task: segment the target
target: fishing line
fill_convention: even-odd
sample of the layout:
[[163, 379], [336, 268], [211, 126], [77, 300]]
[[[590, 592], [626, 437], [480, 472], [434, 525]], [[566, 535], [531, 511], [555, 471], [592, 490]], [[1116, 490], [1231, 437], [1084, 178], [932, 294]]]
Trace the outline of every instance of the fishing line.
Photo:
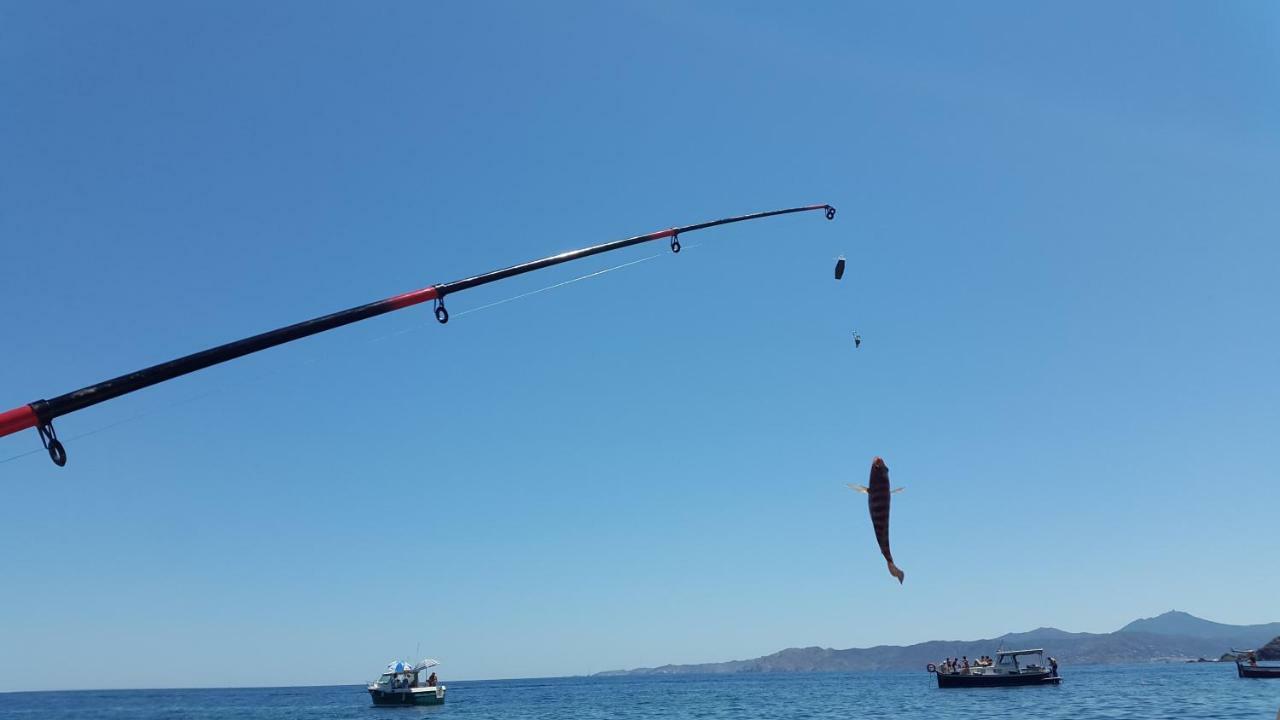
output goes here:
[[[291, 369], [314, 362], [314, 359], [308, 359], [299, 363], [271, 370], [235, 384], [225, 384], [161, 406], [140, 411], [128, 417], [108, 423], [102, 426], [67, 437], [67, 441], [82, 439], [133, 422], [164, 413], [221, 392], [246, 389], [249, 383], [258, 381], [287, 369]], [[14, 460], [44, 451], [44, 448], [38, 448], [14, 455], [0, 460], [0, 465]]]
[[[130, 416], [66, 438], [67, 442], [91, 436], [130, 423], [165, 413], [206, 398], [223, 393], [230, 394], [248, 389], [263, 380], [286, 371], [292, 371], [318, 362], [318, 358], [312, 357], [298, 360], [243, 379], [225, 381], [211, 388], [157, 407], [142, 410]], [[1, 464], [44, 451], [42, 447], [0, 460]], [[366, 343], [356, 344], [360, 346]]]
[[[466, 310], [456, 314], [452, 317], [461, 317], [473, 313], [571, 284], [662, 257], [669, 257], [673, 254], [669, 252], [661, 252], [648, 256], [586, 274], [575, 278], [550, 285]], [[682, 246], [684, 250], [701, 247], [704, 243], [696, 243]]]
[[[68, 440], [77, 440], [88, 437], [143, 418], [150, 414], [169, 409], [168, 407], [157, 410], [149, 410], [140, 412], [120, 420], [115, 421], [103, 426], [71, 436]], [[4, 464], [36, 453], [42, 452], [45, 448], [37, 448], [32, 450], [14, 455], [4, 459], [0, 460], [0, 464]]]
[[[661, 252], [567, 280], [556, 283], [462, 311], [451, 316], [457, 318], [562, 287], [584, 280], [662, 257], [671, 256], [671, 252]], [[431, 326], [431, 322], [424, 322], [374, 338], [367, 342], [377, 342]], [[699, 247], [706, 243], [695, 243], [683, 246], [685, 250]]]
[[[531, 291], [523, 293], [504, 299], [469, 309], [457, 314], [455, 318], [463, 316], [554, 289], [641, 263], [660, 257], [669, 256], [670, 252], [662, 252], [587, 274]], [[696, 247], [690, 244], [689, 248]]]
[[[133, 415], [69, 437], [66, 441], [79, 440], [136, 421], [161, 414], [216, 394], [242, 391], [266, 378], [288, 370], [295, 370], [318, 362], [317, 357], [303, 359], [233, 383], [228, 383], [156, 408], [141, 411]], [[606, 268], [462, 311], [453, 315], [454, 319], [569, 285], [672, 254], [668, 252], [660, 252]], [[363, 347], [433, 325], [433, 322], [424, 322], [357, 343], [351, 347]], [[2, 464], [42, 452], [45, 448], [36, 448], [0, 460]], [[684, 245], [683, 249], [691, 249], [699, 247], [705, 243]]]

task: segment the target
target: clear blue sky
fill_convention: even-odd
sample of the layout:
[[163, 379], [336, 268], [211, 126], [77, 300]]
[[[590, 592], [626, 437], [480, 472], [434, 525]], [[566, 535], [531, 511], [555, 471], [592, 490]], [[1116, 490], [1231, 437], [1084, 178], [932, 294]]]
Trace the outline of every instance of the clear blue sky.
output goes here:
[[[1276, 524], [1279, 443], [1280, 13], [1274, 3], [784, 4], [96, 3], [0, 4], [0, 261], [5, 297], [0, 408], [8, 408], [275, 326], [572, 247], [741, 212], [828, 201], [841, 209], [835, 224], [812, 214], [698, 234], [695, 248], [436, 326], [425, 306], [305, 340], [69, 416], [57, 424], [70, 449], [65, 470], [37, 453], [0, 466], [0, 690], [52, 688], [59, 660], [93, 668], [88, 685], [116, 687], [360, 682], [419, 643], [450, 679], [569, 674], [640, 665], [749, 657], [796, 645], [852, 646], [987, 636], [1044, 625], [1098, 632], [1175, 607], [1227, 623], [1278, 621], [1276, 565], [1239, 545]], [[894, 501], [893, 544], [907, 583], [893, 582], [876, 550], [863, 498], [848, 491], [880, 454], [906, 492]], [[454, 296], [453, 313], [653, 253], [645, 247]], [[0, 460], [38, 446], [31, 431], [0, 440]], [[832, 257], [847, 254], [844, 282], [831, 281]]]

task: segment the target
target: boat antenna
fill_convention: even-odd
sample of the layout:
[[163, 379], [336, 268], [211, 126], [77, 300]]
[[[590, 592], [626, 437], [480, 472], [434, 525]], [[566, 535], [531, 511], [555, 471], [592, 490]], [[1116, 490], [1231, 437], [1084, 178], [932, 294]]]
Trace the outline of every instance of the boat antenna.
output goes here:
[[680, 253], [680, 237], [685, 234], [724, 225], [801, 212], [824, 211], [828, 220], [834, 220], [836, 209], [829, 204], [794, 207], [730, 217], [667, 229], [572, 250], [458, 280], [429, 286], [237, 340], [149, 367], [48, 399], [41, 399], [0, 413], [0, 437], [35, 427], [52, 461], [60, 467], [66, 464], [67, 454], [54, 429], [53, 421], [57, 418], [108, 400], [215, 365], [319, 333], [429, 301], [434, 301], [434, 316], [443, 325], [450, 319], [444, 301], [448, 295], [563, 263], [656, 240], [668, 239], [671, 252]]

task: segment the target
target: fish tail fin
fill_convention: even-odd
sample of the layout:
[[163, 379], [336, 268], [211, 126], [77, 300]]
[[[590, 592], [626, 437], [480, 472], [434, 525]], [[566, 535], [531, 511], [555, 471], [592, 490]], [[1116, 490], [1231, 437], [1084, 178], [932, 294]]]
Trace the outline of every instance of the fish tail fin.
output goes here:
[[887, 561], [889, 571], [893, 576], [897, 578], [900, 584], [903, 584], [904, 580], [905, 574], [892, 560]]

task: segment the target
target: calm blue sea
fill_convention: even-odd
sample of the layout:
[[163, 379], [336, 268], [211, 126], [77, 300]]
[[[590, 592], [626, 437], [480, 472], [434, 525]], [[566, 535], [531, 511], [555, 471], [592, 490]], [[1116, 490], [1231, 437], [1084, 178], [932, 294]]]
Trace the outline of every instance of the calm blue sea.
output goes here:
[[736, 720], [758, 718], [926, 718], [941, 720], [976, 718], [1014, 719], [1167, 718], [1244, 718], [1274, 720], [1280, 707], [1280, 680], [1241, 680], [1229, 664], [1159, 664], [1155, 665], [1063, 668], [1064, 682], [1058, 687], [939, 690], [926, 672], [875, 672], [844, 674], [796, 674], [646, 678], [566, 678], [531, 680], [448, 682], [448, 704], [431, 708], [372, 708], [361, 685], [302, 688], [49, 692], [0, 694], [0, 719], [47, 720], [94, 718], [120, 719], [183, 718], [218, 720], [237, 718], [260, 720], [354, 718], [454, 720], [512, 718], [723, 718]]

